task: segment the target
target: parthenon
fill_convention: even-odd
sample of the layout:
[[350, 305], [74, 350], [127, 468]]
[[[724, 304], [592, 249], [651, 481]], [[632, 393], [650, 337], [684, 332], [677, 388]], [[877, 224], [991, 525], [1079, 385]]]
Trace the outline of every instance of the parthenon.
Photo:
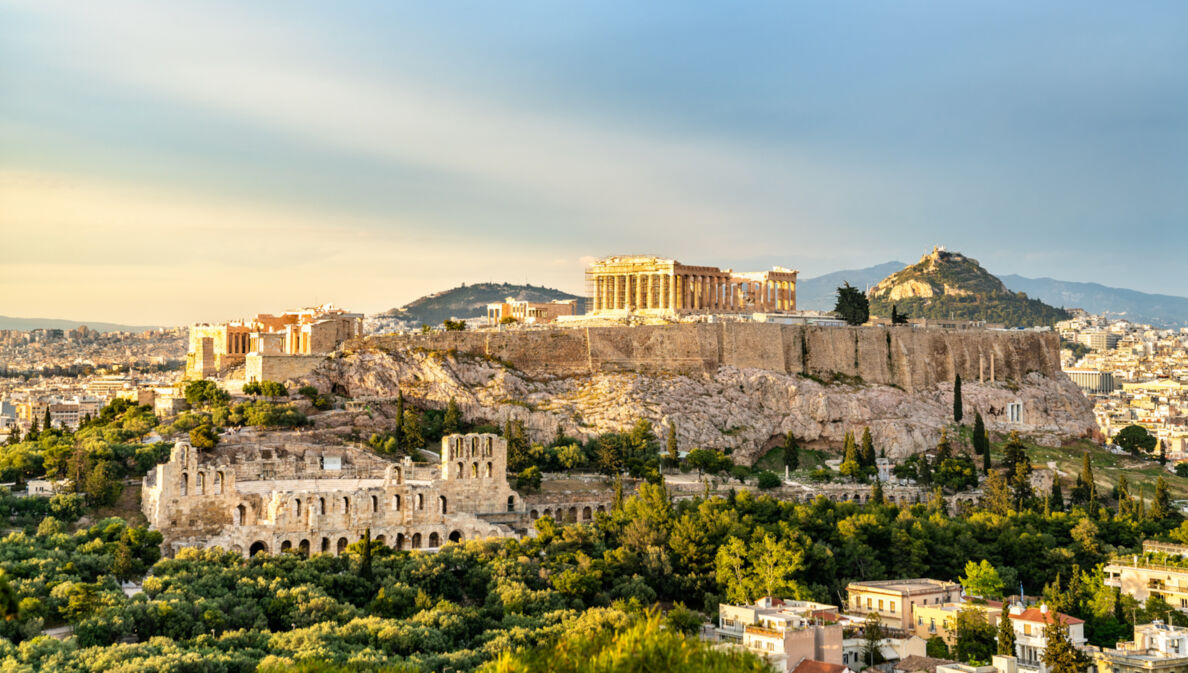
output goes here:
[[639, 313], [655, 315], [677, 315], [695, 313], [794, 312], [796, 308], [796, 289], [797, 271], [781, 267], [759, 272], [740, 272], [708, 266], [692, 266], [654, 256], [613, 256], [596, 261], [587, 269], [587, 280], [592, 286], [590, 313]]

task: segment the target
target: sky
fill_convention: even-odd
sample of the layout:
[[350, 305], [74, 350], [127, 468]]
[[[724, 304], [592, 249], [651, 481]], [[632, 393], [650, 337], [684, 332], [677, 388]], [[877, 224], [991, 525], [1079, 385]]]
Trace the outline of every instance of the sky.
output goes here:
[[527, 282], [580, 292], [587, 262], [611, 254], [653, 254], [744, 271], [789, 266], [807, 277], [894, 260], [912, 262], [938, 244], [974, 257], [990, 270], [1186, 295], [1183, 269], [1188, 236], [1188, 3], [1178, 0], [1131, 3], [1085, 1], [623, 2], [251, 2], [0, 0], [0, 315], [181, 325], [330, 302], [358, 311], [380, 311], [464, 282]]

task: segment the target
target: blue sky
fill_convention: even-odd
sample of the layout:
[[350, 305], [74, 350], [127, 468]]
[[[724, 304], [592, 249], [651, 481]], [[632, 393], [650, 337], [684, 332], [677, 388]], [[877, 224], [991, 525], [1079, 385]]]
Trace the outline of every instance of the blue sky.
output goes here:
[[78, 2], [0, 0], [0, 235], [10, 249], [0, 270], [0, 313], [148, 323], [217, 319], [326, 301], [374, 312], [461, 282], [508, 280], [579, 290], [585, 261], [606, 254], [646, 252], [738, 269], [791, 266], [808, 276], [897, 259], [912, 261], [938, 243], [976, 257], [994, 273], [1046, 276], [1187, 295], [1179, 270], [1188, 240], [1188, 4], [1181, 2], [522, 3]]

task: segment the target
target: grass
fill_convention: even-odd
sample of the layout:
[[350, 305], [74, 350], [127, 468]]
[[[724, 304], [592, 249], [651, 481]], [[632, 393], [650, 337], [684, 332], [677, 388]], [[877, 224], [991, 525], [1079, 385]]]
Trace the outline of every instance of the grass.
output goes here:
[[[1066, 498], [1082, 467], [1083, 455], [1087, 450], [1091, 457], [1097, 490], [1099, 494], [1107, 497], [1121, 475], [1125, 474], [1130, 483], [1131, 493], [1136, 495], [1145, 489], [1144, 496], [1149, 500], [1153, 495], [1156, 481], [1161, 474], [1165, 479], [1173, 499], [1188, 499], [1188, 480], [1166, 471], [1157, 462], [1113, 454], [1087, 440], [1079, 440], [1061, 447], [1041, 446], [1025, 440], [1031, 462], [1038, 468], [1047, 467], [1048, 462], [1053, 462], [1062, 474], [1062, 485]], [[992, 441], [991, 454], [995, 464], [1002, 459], [1004, 441]]]

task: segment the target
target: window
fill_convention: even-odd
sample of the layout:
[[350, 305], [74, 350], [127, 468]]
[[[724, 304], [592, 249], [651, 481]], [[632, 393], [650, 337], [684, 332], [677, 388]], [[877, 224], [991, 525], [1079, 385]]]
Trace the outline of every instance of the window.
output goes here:
[[880, 598], [877, 603], [878, 605], [878, 609], [880, 612], [884, 610], [884, 601]]
[[866, 606], [868, 609], [872, 608], [872, 599], [868, 597], [866, 601]]
[[895, 601], [891, 601], [890, 604], [889, 609], [892, 613], [896, 611], [896, 605]]
[[1030, 624], [1026, 623], [1023, 626], [1023, 631], [1024, 635], [1030, 636], [1031, 634], [1031, 628]]

